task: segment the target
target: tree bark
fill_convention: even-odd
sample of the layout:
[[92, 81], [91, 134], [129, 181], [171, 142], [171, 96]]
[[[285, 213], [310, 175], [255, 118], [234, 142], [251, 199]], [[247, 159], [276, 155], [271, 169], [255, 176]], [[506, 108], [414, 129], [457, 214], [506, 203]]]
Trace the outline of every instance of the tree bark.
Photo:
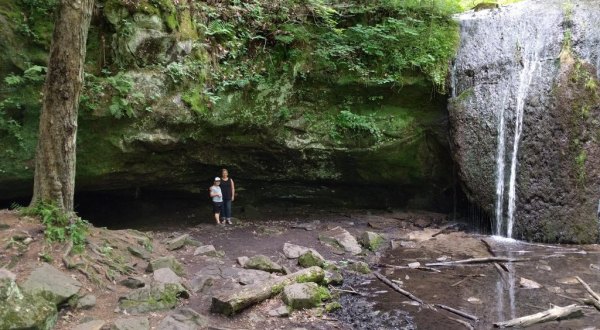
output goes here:
[[66, 212], [73, 212], [75, 177], [77, 120], [79, 100], [83, 84], [84, 65], [86, 52], [86, 42], [93, 8], [94, 0], [60, 0], [50, 52], [47, 76], [43, 92], [43, 103], [40, 118], [39, 132], [36, 155], [33, 198], [31, 203], [44, 202], [51, 202]]

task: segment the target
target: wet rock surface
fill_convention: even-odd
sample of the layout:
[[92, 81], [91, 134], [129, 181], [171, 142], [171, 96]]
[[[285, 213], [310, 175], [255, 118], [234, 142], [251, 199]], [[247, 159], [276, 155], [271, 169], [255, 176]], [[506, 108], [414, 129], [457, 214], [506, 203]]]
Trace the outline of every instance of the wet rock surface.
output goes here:
[[[598, 192], [600, 188], [600, 146], [596, 132], [600, 129], [600, 122], [593, 119], [600, 116], [598, 104], [599, 53], [597, 45], [598, 31], [595, 27], [600, 16], [600, 5], [596, 2], [584, 1], [566, 10], [563, 0], [526, 1], [499, 9], [464, 14], [459, 17], [462, 38], [457, 56], [452, 67], [452, 93], [449, 110], [454, 157], [459, 167], [459, 174], [466, 187], [468, 197], [485, 210], [488, 215], [501, 219], [495, 229], [500, 234], [507, 235], [508, 230], [516, 238], [546, 242], [592, 243], [599, 241], [598, 210]], [[515, 221], [512, 230], [506, 220], [511, 218]]]

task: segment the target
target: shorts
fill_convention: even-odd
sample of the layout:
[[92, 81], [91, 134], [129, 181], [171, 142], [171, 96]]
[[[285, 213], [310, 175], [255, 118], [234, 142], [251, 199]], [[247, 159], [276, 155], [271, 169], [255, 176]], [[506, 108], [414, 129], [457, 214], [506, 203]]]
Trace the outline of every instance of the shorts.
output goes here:
[[216, 213], [221, 213], [221, 209], [222, 209], [223, 202], [213, 202], [213, 213], [218, 214]]

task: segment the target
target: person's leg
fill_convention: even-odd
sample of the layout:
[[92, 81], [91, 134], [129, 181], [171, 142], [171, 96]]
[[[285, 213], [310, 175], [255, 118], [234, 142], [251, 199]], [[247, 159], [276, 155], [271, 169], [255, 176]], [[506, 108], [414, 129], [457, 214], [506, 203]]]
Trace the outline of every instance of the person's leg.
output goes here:
[[231, 224], [231, 207], [232, 201], [230, 200], [226, 200], [224, 201], [223, 210], [223, 216], [226, 221]]
[[220, 213], [215, 213], [214, 216], [217, 224], [220, 224]]

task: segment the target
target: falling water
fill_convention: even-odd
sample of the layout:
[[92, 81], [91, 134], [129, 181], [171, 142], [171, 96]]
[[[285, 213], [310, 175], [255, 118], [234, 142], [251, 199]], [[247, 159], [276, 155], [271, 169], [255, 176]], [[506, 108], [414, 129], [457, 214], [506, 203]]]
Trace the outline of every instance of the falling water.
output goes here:
[[499, 115], [498, 138], [498, 148], [496, 162], [496, 225], [496, 229], [493, 235], [501, 235], [503, 219], [504, 192], [505, 180], [505, 129], [504, 118], [505, 106], [508, 94], [509, 93], [505, 93], [504, 101], [501, 108]]
[[523, 56], [523, 68], [520, 74], [517, 97], [514, 134], [513, 149], [511, 161], [510, 176], [508, 198], [508, 208], [507, 237], [511, 239], [514, 222], [514, 216], [516, 205], [516, 184], [518, 153], [520, 139], [522, 131], [525, 100], [536, 70], [540, 61], [539, 60], [539, 46], [534, 48], [532, 52]]

